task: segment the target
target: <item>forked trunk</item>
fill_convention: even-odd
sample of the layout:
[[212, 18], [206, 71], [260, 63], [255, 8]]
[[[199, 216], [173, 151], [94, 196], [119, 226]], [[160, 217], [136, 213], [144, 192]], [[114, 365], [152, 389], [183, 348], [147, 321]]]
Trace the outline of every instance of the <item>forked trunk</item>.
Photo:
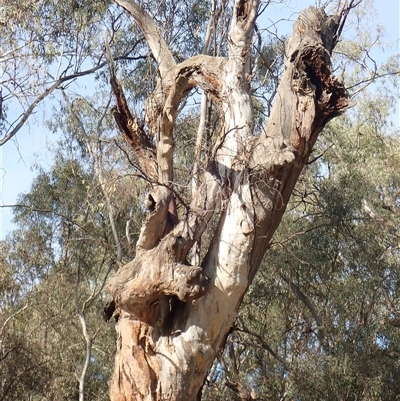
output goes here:
[[[120, 269], [108, 282], [108, 291], [113, 297], [118, 338], [114, 373], [111, 383], [111, 397], [112, 401], [155, 400], [191, 401], [198, 399], [208, 371], [214, 359], [223, 346], [244, 295], [261, 262], [270, 240], [280, 221], [294, 186], [320, 131], [329, 120], [345, 111], [349, 105], [348, 96], [343, 86], [331, 74], [330, 55], [346, 14], [344, 10], [329, 18], [322, 10], [311, 7], [300, 15], [291, 38], [286, 45], [285, 68], [273, 109], [261, 136], [253, 136], [253, 113], [250, 93], [252, 36], [259, 4], [257, 0], [236, 0], [234, 8], [228, 43], [227, 59], [197, 56], [176, 65], [154, 22], [137, 4], [129, 0], [117, 0], [138, 22], [160, 67], [160, 83], [148, 102], [146, 111], [149, 128], [158, 137], [157, 148], [152, 148], [147, 137], [129, 113], [121, 88], [113, 73], [111, 78], [118, 105], [115, 114], [119, 127], [135, 149], [138, 162], [153, 183], [148, 199], [149, 215], [142, 227], [135, 259]], [[195, 85], [201, 87], [218, 105], [223, 123], [214, 146], [212, 159], [184, 216], [177, 220], [173, 188], [173, 129], [179, 103]], [[200, 238], [213, 214], [219, 209], [219, 222], [206, 256], [199, 267], [187, 264], [187, 256], [194, 243]]]

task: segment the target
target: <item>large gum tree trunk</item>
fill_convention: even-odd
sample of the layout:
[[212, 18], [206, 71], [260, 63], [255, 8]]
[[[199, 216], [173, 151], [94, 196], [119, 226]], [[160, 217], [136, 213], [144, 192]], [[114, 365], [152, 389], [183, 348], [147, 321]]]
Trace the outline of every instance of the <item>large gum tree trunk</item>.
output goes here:
[[[260, 264], [270, 240], [280, 221], [294, 186], [320, 131], [329, 120], [345, 111], [349, 104], [348, 96], [342, 84], [335, 79], [331, 72], [330, 56], [348, 11], [344, 9], [329, 18], [321, 9], [309, 8], [301, 14], [286, 45], [285, 68], [271, 114], [261, 135], [253, 136], [253, 113], [250, 95], [251, 67], [251, 44], [259, 0], [235, 0], [228, 42], [228, 58], [219, 58], [200, 55], [177, 64], [154, 22], [138, 4], [130, 0], [115, 0], [131, 14], [142, 31], [159, 66], [160, 77], [157, 87], [146, 103], [146, 120], [148, 131], [158, 139], [155, 145], [129, 111], [110, 56], [111, 83], [117, 100], [114, 116], [120, 129], [134, 149], [138, 164], [152, 184], [147, 196], [148, 216], [142, 226], [134, 260], [119, 269], [108, 283], [107, 290], [113, 300], [110, 307], [115, 308], [116, 328], [118, 337], [114, 373], [109, 387], [112, 401], [139, 400], [174, 400], [189, 401], [198, 399], [209, 368], [221, 348], [236, 316], [240, 303]], [[196, 85], [201, 88], [218, 104], [222, 122], [211, 160], [201, 179], [186, 213], [178, 219], [173, 190], [173, 131], [178, 105]], [[189, 250], [199, 240], [215, 210], [219, 210], [219, 222], [207, 254], [200, 266], [190, 266], [187, 261]]]

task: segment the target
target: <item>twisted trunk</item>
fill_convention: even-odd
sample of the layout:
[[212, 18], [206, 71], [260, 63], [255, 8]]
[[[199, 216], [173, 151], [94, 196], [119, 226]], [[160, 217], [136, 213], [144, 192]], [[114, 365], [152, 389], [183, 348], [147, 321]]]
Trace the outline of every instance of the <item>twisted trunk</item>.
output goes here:
[[[309, 156], [318, 134], [328, 121], [346, 110], [349, 105], [348, 96], [343, 86], [331, 74], [330, 54], [335, 44], [337, 31], [343, 22], [343, 10], [333, 17], [327, 17], [321, 9], [311, 8], [302, 13], [286, 46], [285, 69], [273, 109], [261, 136], [253, 136], [253, 112], [250, 94], [252, 38], [259, 0], [236, 0], [229, 34], [228, 57], [224, 59], [200, 55], [176, 65], [158, 30], [149, 26], [149, 16], [132, 0], [119, 1], [139, 23], [160, 67], [160, 82], [147, 104], [146, 114], [149, 128], [158, 138], [157, 145], [152, 150], [149, 140], [127, 112], [121, 88], [111, 73], [112, 83], [119, 107], [114, 112], [120, 128], [133, 145], [139, 165], [147, 166], [148, 178], [153, 183], [148, 196], [149, 215], [143, 224], [135, 259], [123, 267], [109, 280], [107, 290], [113, 298], [118, 338], [114, 373], [110, 388], [112, 400], [175, 400], [190, 401], [198, 398], [209, 368], [221, 348], [236, 316], [241, 301], [258, 268], [272, 236], [280, 221], [296, 181]], [[222, 122], [219, 136], [214, 146], [213, 157], [198, 186], [185, 216], [177, 222], [173, 189], [173, 129], [179, 103], [196, 86], [201, 87], [219, 106]], [[219, 207], [219, 224], [206, 256], [199, 267], [187, 264], [188, 252], [204, 231], [210, 219]]]

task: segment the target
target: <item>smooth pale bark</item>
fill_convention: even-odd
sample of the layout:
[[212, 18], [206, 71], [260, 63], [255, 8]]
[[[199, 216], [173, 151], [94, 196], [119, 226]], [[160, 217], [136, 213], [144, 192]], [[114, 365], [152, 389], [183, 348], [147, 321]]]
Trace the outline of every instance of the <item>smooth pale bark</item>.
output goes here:
[[[163, 65], [159, 84], [145, 107], [150, 130], [158, 136], [157, 147], [149, 150], [144, 132], [131, 124], [118, 124], [127, 138], [134, 138], [136, 155], [139, 165], [144, 166], [150, 161], [143, 159], [146, 150], [154, 156], [148, 178], [152, 183], [148, 197], [149, 214], [142, 227], [134, 260], [123, 267], [109, 280], [107, 290], [113, 298], [118, 338], [114, 373], [110, 386], [111, 400], [194, 400], [198, 398], [209, 368], [223, 345], [236, 316], [240, 303], [258, 268], [272, 236], [280, 221], [296, 181], [322, 128], [332, 118], [344, 112], [350, 104], [344, 86], [331, 75], [330, 54], [336, 42], [335, 36], [346, 14], [342, 11], [333, 17], [327, 17], [321, 9], [311, 8], [302, 13], [286, 46], [285, 69], [271, 114], [260, 137], [253, 136], [253, 113], [250, 94], [251, 67], [250, 62], [252, 38], [259, 0], [237, 0], [234, 6], [226, 59], [202, 55], [194, 57], [168, 69]], [[219, 106], [222, 122], [219, 135], [214, 145], [213, 157], [181, 221], [175, 220], [173, 184], [173, 129], [179, 103], [196, 86], [201, 87]], [[220, 212], [219, 222], [207, 254], [200, 266], [188, 266], [187, 256], [194, 243], [199, 239], [217, 208]], [[111, 79], [118, 104], [116, 112], [117, 121], [134, 121], [126, 107], [122, 90], [112, 73]], [[142, 28], [156, 59], [161, 59], [165, 43], [156, 37], [158, 31]], [[119, 1], [142, 27], [144, 11], [131, 0]]]

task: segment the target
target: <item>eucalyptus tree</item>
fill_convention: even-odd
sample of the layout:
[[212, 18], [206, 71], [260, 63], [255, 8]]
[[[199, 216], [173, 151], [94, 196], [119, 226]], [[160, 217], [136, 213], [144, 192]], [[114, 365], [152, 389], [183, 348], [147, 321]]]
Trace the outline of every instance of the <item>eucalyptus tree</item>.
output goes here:
[[[340, 7], [335, 15], [328, 17], [322, 9], [309, 8], [300, 15], [285, 49], [285, 67], [269, 117], [261, 133], [255, 136], [251, 96], [252, 56], [252, 40], [260, 3], [237, 1], [233, 4], [224, 57], [203, 54], [178, 62], [161, 34], [161, 30], [145, 8], [132, 0], [117, 0], [130, 13], [141, 30], [157, 64], [159, 75], [154, 89], [145, 102], [145, 121], [141, 121], [129, 109], [122, 87], [117, 78], [112, 56], [108, 50], [112, 87], [118, 104], [113, 113], [118, 126], [133, 148], [138, 166], [149, 183], [146, 201], [149, 212], [137, 241], [135, 258], [116, 272], [108, 282], [106, 291], [113, 296], [108, 308], [114, 313], [118, 338], [114, 373], [110, 384], [111, 400], [192, 400], [198, 397], [214, 358], [222, 348], [234, 321], [242, 299], [260, 265], [263, 256], [280, 221], [294, 186], [311, 152], [319, 133], [328, 121], [344, 112], [350, 103], [345, 86], [332, 75], [330, 57], [352, 4]], [[182, 212], [178, 216], [174, 176], [174, 127], [180, 105], [194, 87], [200, 87], [216, 104], [220, 121], [206, 165], [201, 172], [190, 202], [184, 204]], [[188, 264], [188, 254], [202, 236], [213, 216], [217, 220], [212, 240], [207, 244], [204, 259], [197, 265]]]
[[[116, 272], [106, 284], [111, 298], [105, 312], [116, 319], [117, 345], [114, 371], [110, 386], [111, 400], [191, 400], [199, 398], [211, 365], [224, 346], [241, 304], [284, 213], [295, 185], [312, 151], [320, 132], [330, 120], [345, 112], [352, 102], [343, 82], [332, 74], [331, 55], [338, 43], [348, 14], [359, 2], [341, 3], [329, 17], [322, 8], [311, 7], [301, 13], [285, 46], [282, 71], [268, 59], [268, 51], [258, 44], [253, 51], [253, 37], [261, 38], [256, 25], [259, 14], [266, 5], [257, 0], [226, 2], [140, 2], [116, 0], [117, 7], [106, 2], [95, 5], [78, 2], [32, 2], [31, 7], [11, 7], [10, 21], [15, 13], [38, 18], [29, 20], [20, 30], [28, 36], [15, 41], [10, 33], [3, 59], [9, 54], [17, 54], [21, 42], [24, 57], [18, 56], [24, 67], [9, 70], [13, 75], [1, 83], [8, 88], [7, 101], [15, 94], [13, 85], [17, 86], [25, 108], [18, 123], [9, 124], [1, 143], [13, 137], [41, 100], [58, 88], [63, 89], [64, 109], [76, 126], [77, 136], [95, 160], [96, 173], [110, 227], [109, 235], [115, 247]], [[87, 130], [82, 112], [86, 103], [82, 92], [79, 96], [67, 92], [66, 82], [96, 71], [103, 90], [106, 64], [109, 70], [111, 87], [116, 104], [111, 110], [116, 123], [131, 148], [125, 155], [134, 159], [132, 171], [143, 179], [142, 207], [148, 209], [133, 252], [128, 234], [127, 254], [133, 259], [123, 266], [122, 232], [118, 230], [111, 188], [104, 176], [104, 144], [95, 126]], [[194, 121], [186, 107], [190, 94], [199, 89], [203, 91], [198, 128], [187, 140], [195, 146], [184, 154], [174, 145], [182, 147]], [[261, 100], [255, 96], [253, 82], [262, 88], [265, 83], [257, 70], [263, 68], [274, 78]], [[43, 62], [32, 74], [29, 55]], [[104, 46], [98, 39], [104, 26], [109, 30]], [[38, 23], [43, 18], [49, 32], [44, 37]], [[137, 23], [130, 29], [128, 14]], [[120, 192], [133, 190], [127, 184]], [[57, 23], [48, 24], [53, 15]], [[240, 386], [230, 383], [239, 392]]]

